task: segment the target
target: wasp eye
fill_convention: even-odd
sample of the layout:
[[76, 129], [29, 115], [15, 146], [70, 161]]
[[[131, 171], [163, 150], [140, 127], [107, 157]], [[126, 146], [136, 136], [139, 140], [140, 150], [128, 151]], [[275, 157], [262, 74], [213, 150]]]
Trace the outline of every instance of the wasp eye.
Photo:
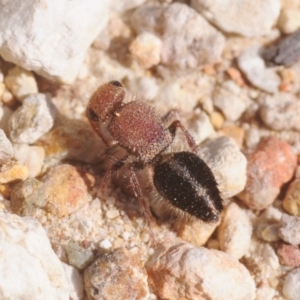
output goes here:
[[117, 87], [122, 87], [122, 85], [119, 81], [113, 80], [115, 81], [110, 81], [109, 84], [111, 84]]
[[87, 111], [87, 116], [90, 120], [95, 122], [99, 122], [99, 118], [95, 111], [91, 108], [90, 107]]

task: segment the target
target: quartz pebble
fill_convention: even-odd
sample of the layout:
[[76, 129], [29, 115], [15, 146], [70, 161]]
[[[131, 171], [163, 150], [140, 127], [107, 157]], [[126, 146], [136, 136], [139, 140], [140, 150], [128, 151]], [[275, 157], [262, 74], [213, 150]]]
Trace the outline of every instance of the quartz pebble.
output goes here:
[[35, 220], [28, 217], [22, 218], [13, 214], [0, 213], [0, 225], [1, 229], [0, 236], [1, 240], [0, 247], [0, 251], [2, 259], [0, 270], [1, 277], [0, 284], [0, 293], [2, 299], [31, 299], [46, 299], [69, 300], [68, 285], [62, 265], [52, 249], [50, 243], [44, 230], [40, 224]]
[[239, 149], [239, 148], [233, 139], [224, 136], [222, 137], [216, 138], [204, 143], [202, 147], [200, 147], [199, 152], [200, 157], [205, 161], [212, 170], [214, 174], [220, 189], [221, 193], [224, 197], [231, 197], [237, 194], [244, 189], [246, 182], [246, 170], [247, 162], [246, 158]]
[[251, 83], [254, 86], [260, 89], [269, 93], [277, 93], [280, 82], [280, 77], [276, 73], [275, 68], [266, 68], [264, 60], [260, 57], [259, 52], [260, 52], [259, 47], [252, 47], [240, 55], [237, 62], [240, 69], [245, 75]]
[[82, 270], [90, 264], [94, 257], [93, 252], [90, 250], [82, 247], [76, 243], [74, 242], [70, 242], [65, 248], [67, 254], [68, 262], [70, 265], [75, 267], [80, 270]]
[[131, 44], [129, 49], [131, 53], [132, 56], [140, 63], [143, 68], [147, 69], [152, 67], [160, 63], [160, 60], [162, 44], [161, 40], [156, 36], [153, 34], [148, 32], [144, 32], [144, 33], [139, 34]]
[[300, 178], [296, 178], [295, 180], [291, 182], [285, 195], [283, 202], [283, 206], [284, 208], [289, 214], [300, 217]]
[[32, 72], [23, 69], [19, 67], [15, 67], [11, 69], [10, 69], [6, 77], [5, 78], [5, 83], [7, 87], [17, 99], [21, 101], [26, 97], [32, 94], [34, 94], [38, 93], [38, 90], [37, 83], [34, 76]]
[[235, 121], [239, 119], [242, 114], [246, 109], [249, 102], [247, 95], [232, 81], [226, 81], [222, 83], [222, 85], [217, 87], [214, 91], [213, 96], [213, 102], [216, 107], [220, 109], [228, 121]]
[[219, 60], [221, 54], [224, 46], [224, 37], [203, 18], [187, 5], [179, 3], [173, 3], [165, 7], [156, 5], [145, 5], [140, 7], [133, 13], [131, 21], [134, 28], [139, 33], [147, 31], [158, 35], [162, 41], [161, 63], [164, 65], [176, 70], [194, 69], [205, 64], [212, 64]]
[[297, 158], [291, 146], [285, 142], [273, 137], [269, 137], [261, 140], [261, 141], [253, 151], [252, 153], [248, 155], [247, 182], [244, 191], [237, 196], [249, 207], [253, 209], [262, 210], [269, 206], [277, 197], [283, 184], [289, 181], [294, 174], [297, 162]]
[[9, 162], [11, 159], [14, 153], [12, 145], [10, 141], [6, 136], [5, 132], [1, 129], [0, 130], [0, 164], [4, 164]]
[[284, 243], [280, 243], [277, 249], [277, 252], [281, 265], [285, 266], [294, 267], [292, 268], [299, 267], [300, 265], [300, 250], [298, 246], [286, 244]]
[[227, 1], [225, 5], [222, 0], [192, 0], [191, 6], [204, 16], [211, 22], [223, 31], [230, 33], [236, 33], [248, 37], [257, 36], [261, 36], [269, 33], [273, 25], [275, 24], [280, 12], [281, 4], [279, 0], [242, 0], [244, 1], [235, 0]]
[[157, 294], [160, 299], [191, 299], [195, 300], [206, 299], [229, 299], [233, 300], [238, 299], [255, 299], [255, 287], [254, 282], [247, 269], [237, 260], [223, 252], [204, 248], [193, 248], [190, 244], [177, 242], [175, 245], [174, 241], [169, 244], [160, 245], [147, 263], [146, 267], [150, 281], [154, 284]]
[[39, 0], [35, 0], [31, 2], [22, 2], [21, 6], [19, 1], [10, 1], [5, 4], [5, 9], [7, 13], [3, 14], [0, 26], [0, 55], [6, 60], [33, 71], [54, 81], [54, 79], [70, 83], [75, 79], [78, 71], [84, 59], [86, 51], [92, 42], [101, 31], [107, 23], [109, 14], [108, 9], [109, 1], [105, 0], [101, 1], [95, 1], [89, 0], [85, 2], [79, 1], [61, 1], [59, 6], [50, 0], [45, 0], [42, 6]]
[[62, 263], [63, 268], [68, 282], [68, 287], [70, 300], [82, 300], [83, 298], [83, 291], [84, 293], [83, 284], [83, 280], [81, 275], [77, 269], [65, 263]]
[[300, 121], [299, 117], [300, 113], [300, 103], [295, 95], [291, 94], [283, 93], [279, 93], [275, 96], [265, 95], [259, 98], [260, 105], [259, 106], [259, 114], [263, 122], [270, 128], [278, 131], [287, 130], [295, 130], [300, 131]]
[[39, 139], [40, 137], [51, 129], [53, 125], [56, 111], [54, 106], [49, 95], [41, 94], [36, 94], [26, 97], [23, 101], [22, 106], [15, 111], [12, 115], [9, 121], [9, 125], [10, 135], [11, 140], [16, 143], [22, 143], [29, 144], [33, 143]]
[[3, 184], [12, 182], [20, 180], [24, 180], [28, 178], [29, 174], [29, 171], [27, 166], [12, 161], [4, 165], [0, 166], [0, 183]]
[[87, 123], [81, 122], [77, 120], [70, 120], [68, 121], [64, 121], [59, 125], [43, 136], [43, 137], [35, 144], [44, 148], [46, 158], [50, 160], [62, 160], [67, 159], [90, 163], [99, 161], [99, 154], [104, 151], [104, 146], [101, 140], [94, 132]]
[[286, 214], [283, 214], [281, 221], [281, 227], [279, 231], [280, 237], [286, 242], [292, 245], [300, 245], [300, 217], [290, 216]]
[[223, 251], [238, 259], [242, 258], [248, 250], [250, 246], [252, 231], [252, 226], [251, 222], [244, 209], [240, 208], [236, 203], [231, 203], [226, 209], [222, 219], [221, 225], [218, 228], [218, 237], [220, 248]]
[[46, 204], [45, 191], [43, 183], [34, 178], [28, 178], [26, 180], [16, 184], [12, 187], [10, 199], [12, 212], [22, 216], [34, 216], [36, 212], [37, 208], [43, 208]]
[[62, 164], [51, 168], [42, 179], [45, 185], [46, 210], [52, 214], [56, 215], [60, 217], [70, 214], [78, 209], [90, 200], [90, 196], [88, 193], [88, 189], [92, 187], [94, 183], [94, 178], [89, 174], [73, 166], [65, 164]]
[[285, 296], [287, 300], [295, 300], [299, 298], [300, 292], [300, 268], [296, 268], [287, 275], [284, 282], [282, 292], [284, 296]]
[[149, 299], [149, 293], [146, 274], [139, 254], [134, 252], [134, 251], [123, 248], [118, 248], [118, 249], [102, 254], [84, 271], [84, 282], [85, 290], [90, 300], [101, 300], [108, 299], [112, 300], [127, 299], [144, 300]]
[[29, 170], [29, 177], [34, 177], [38, 176], [41, 172], [43, 166], [45, 154], [44, 148], [37, 146], [30, 146], [26, 144], [15, 144], [13, 145], [14, 153], [14, 157], [19, 163], [27, 166]]

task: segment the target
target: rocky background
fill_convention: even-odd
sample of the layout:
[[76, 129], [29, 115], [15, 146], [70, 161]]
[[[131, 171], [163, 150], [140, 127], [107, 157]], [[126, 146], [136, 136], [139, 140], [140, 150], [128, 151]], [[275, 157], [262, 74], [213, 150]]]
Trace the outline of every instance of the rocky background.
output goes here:
[[[299, 166], [300, 135], [300, 0], [206, 0], [174, 1], [116, 0], [28, 1], [0, 1], [0, 258], [0, 299], [167, 299], [300, 300], [300, 172]], [[110, 80], [119, 80], [125, 85], [129, 99], [142, 99], [150, 103], [162, 115], [174, 107], [179, 110], [181, 120], [201, 146], [199, 154], [213, 170], [226, 205], [220, 224], [209, 224], [176, 218], [153, 203], [152, 236], [144, 218], [142, 206], [118, 184], [111, 186], [105, 195], [100, 192], [101, 170], [99, 155], [105, 148], [86, 120], [85, 110], [89, 97], [98, 86]], [[173, 149], [186, 147], [179, 142]]]

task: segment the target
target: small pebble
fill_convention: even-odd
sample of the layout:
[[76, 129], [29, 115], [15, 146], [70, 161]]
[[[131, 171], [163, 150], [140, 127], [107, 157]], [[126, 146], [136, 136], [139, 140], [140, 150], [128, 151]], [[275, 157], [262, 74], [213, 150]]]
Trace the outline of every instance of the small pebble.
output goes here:
[[10, 199], [12, 212], [22, 216], [34, 216], [37, 208], [43, 208], [46, 204], [44, 184], [36, 179], [34, 178], [29, 178], [13, 186], [11, 191], [11, 195]]
[[275, 242], [279, 240], [280, 239], [279, 234], [280, 225], [278, 224], [270, 224], [272, 225], [266, 224], [266, 225], [262, 223], [261, 226], [262, 227], [259, 236], [260, 237], [264, 240], [270, 242]]
[[10, 141], [6, 136], [5, 132], [1, 129], [0, 130], [0, 165], [3, 164], [8, 163], [11, 159], [14, 153], [14, 151], [12, 145]]
[[90, 163], [99, 161], [99, 154], [104, 151], [104, 146], [99, 137], [94, 132], [87, 123], [76, 120], [69, 120], [67, 121], [63, 121], [62, 124], [56, 127], [42, 137], [42, 138], [35, 144], [44, 148], [46, 158], [53, 160], [73, 160]]
[[300, 111], [300, 103], [295, 95], [286, 93], [278, 93], [276, 96], [265, 95], [259, 98], [260, 105], [259, 106], [259, 114], [263, 122], [270, 128], [278, 131], [287, 130], [295, 130], [300, 131], [300, 117], [299, 119]]
[[84, 282], [85, 290], [89, 298], [89, 299], [98, 300], [108, 299], [113, 300], [127, 299], [144, 300], [149, 299], [149, 292], [146, 274], [139, 253], [135, 254], [124, 248], [118, 248], [118, 249], [102, 254], [84, 271]]
[[94, 256], [92, 251], [88, 249], [86, 249], [80, 246], [76, 243], [74, 242], [70, 242], [65, 248], [67, 255], [68, 259], [68, 263], [72, 266], [76, 267], [77, 269], [82, 270], [93, 260]]
[[297, 300], [299, 299], [300, 291], [300, 268], [296, 268], [288, 274], [285, 278], [282, 291], [283, 295], [285, 296], [287, 300]]
[[27, 179], [29, 175], [29, 171], [27, 166], [20, 164], [16, 162], [11, 162], [9, 163], [1, 166], [0, 171], [0, 184], [3, 184], [15, 181]]
[[132, 56], [140, 63], [143, 68], [148, 69], [160, 63], [161, 55], [162, 42], [161, 41], [158, 37], [153, 34], [148, 32], [144, 32], [144, 33], [139, 34], [135, 39], [130, 45], [129, 49], [131, 53]]
[[60, 217], [71, 214], [73, 212], [77, 211], [79, 208], [90, 200], [90, 196], [88, 190], [94, 183], [94, 178], [89, 174], [73, 166], [65, 164], [61, 164], [50, 169], [42, 179], [45, 185], [45, 195], [47, 204], [45, 209], [52, 214]]
[[111, 241], [110, 243], [109, 239], [104, 239], [106, 240], [102, 240], [99, 244], [99, 247], [106, 250], [110, 249], [112, 246]]
[[280, 243], [277, 248], [277, 254], [279, 258], [281, 265], [285, 266], [294, 267], [292, 268], [299, 267], [300, 265], [300, 251], [299, 246], [291, 245], [283, 243]]
[[278, 65], [283, 65], [288, 67], [291, 66], [299, 60], [300, 56], [300, 47], [299, 43], [300, 39], [300, 29], [299, 29], [292, 34], [280, 40], [275, 44], [262, 51], [262, 55], [265, 60], [270, 61]]
[[224, 115], [228, 121], [237, 121], [246, 109], [249, 102], [250, 101], [246, 94], [241, 90], [239, 86], [234, 83], [234, 82], [229, 80], [222, 83], [222, 85], [215, 88], [213, 95], [213, 102], [216, 107], [221, 110]]
[[207, 249], [202, 247], [198, 248], [194, 248], [190, 244], [172, 241], [168, 244], [163, 244], [158, 247], [146, 265], [150, 282], [153, 282], [157, 294], [160, 299], [191, 299], [195, 300], [206, 299], [228, 299], [235, 300], [246, 299], [248, 300], [255, 299], [255, 286], [254, 281], [247, 269], [237, 260], [225, 253], [220, 251]]
[[231, 203], [226, 209], [224, 214], [222, 218], [221, 224], [218, 228], [218, 237], [220, 249], [230, 255], [240, 260], [243, 257], [250, 247], [251, 238], [252, 232], [252, 226], [251, 222], [244, 209], [240, 208], [236, 203]]
[[10, 69], [6, 77], [5, 78], [5, 83], [7, 87], [17, 99], [21, 101], [26, 97], [32, 94], [34, 94], [38, 93], [38, 89], [36, 80], [33, 73], [24, 69], [20, 67], [17, 66], [11, 69]]
[[256, 293], [256, 300], [272, 300], [277, 299], [274, 297], [276, 293], [276, 290], [268, 285], [269, 284], [263, 284], [263, 285], [257, 288]]
[[290, 184], [284, 198], [283, 203], [282, 203], [284, 208], [289, 214], [300, 217], [300, 178], [298, 178], [293, 181]]
[[22, 106], [17, 109], [12, 115], [9, 121], [9, 125], [10, 137], [12, 141], [16, 143], [20, 143], [31, 144], [37, 141], [40, 137], [51, 129], [54, 123], [56, 111], [54, 106], [49, 95], [41, 94], [37, 94], [26, 97], [23, 101]]
[[281, 4], [279, 0], [245, 0], [241, 1], [231, 0], [223, 3], [218, 0], [211, 0], [207, 2], [206, 0], [192, 0], [190, 5], [211, 22], [223, 31], [230, 33], [235, 33], [240, 35], [249, 37], [256, 36], [258, 37], [269, 33], [272, 27], [276, 22], [280, 12]]
[[290, 180], [294, 174], [297, 162], [297, 157], [292, 148], [289, 144], [274, 137], [269, 137], [261, 140], [261, 141], [253, 151], [252, 153], [248, 155], [247, 180], [246, 187], [242, 193], [240, 193], [238, 197], [249, 207], [253, 209], [262, 210], [264, 209], [274, 202], [280, 191], [281, 186]]
[[198, 220], [183, 221], [179, 218], [176, 223], [174, 227], [175, 227], [179, 237], [180, 237], [184, 240], [196, 246], [203, 246], [209, 239], [212, 234], [215, 230], [218, 225], [218, 223], [205, 223], [201, 222]]
[[18, 162], [27, 166], [29, 170], [29, 177], [33, 178], [37, 176], [41, 173], [44, 162], [45, 153], [44, 148], [37, 146], [30, 146], [26, 144], [15, 144], [13, 145], [14, 153], [14, 157]]
[[214, 139], [207, 141], [209, 142], [204, 143], [202, 147], [200, 147], [199, 152], [200, 157], [205, 161], [212, 170], [215, 176], [217, 182], [219, 186], [221, 193], [225, 198], [234, 196], [244, 189], [246, 182], [246, 170], [247, 162], [246, 158], [237, 145], [234, 140], [228, 137], [225, 136]]
[[218, 129], [222, 128], [222, 127], [224, 123], [225, 119], [223, 115], [223, 114], [220, 113], [216, 111], [213, 111], [210, 115], [210, 120], [213, 127], [218, 130]]
[[239, 56], [238, 61], [238, 65], [240, 69], [245, 75], [252, 85], [260, 89], [269, 93], [277, 93], [279, 85], [281, 81], [274, 68], [266, 68], [264, 60], [260, 57], [259, 53], [260, 51], [258, 47], [254, 47], [247, 50]]
[[106, 217], [110, 219], [114, 219], [118, 217], [119, 215], [119, 211], [115, 209], [113, 210], [108, 210], [106, 213]]
[[194, 137], [197, 144], [198, 144], [216, 135], [216, 133], [210, 120], [210, 119], [206, 113], [198, 109], [195, 109], [193, 117], [188, 120], [188, 126], [190, 134]]
[[300, 245], [300, 217], [290, 216], [286, 214], [283, 214], [281, 221], [281, 227], [279, 231], [279, 234], [282, 239], [286, 242], [292, 245]]

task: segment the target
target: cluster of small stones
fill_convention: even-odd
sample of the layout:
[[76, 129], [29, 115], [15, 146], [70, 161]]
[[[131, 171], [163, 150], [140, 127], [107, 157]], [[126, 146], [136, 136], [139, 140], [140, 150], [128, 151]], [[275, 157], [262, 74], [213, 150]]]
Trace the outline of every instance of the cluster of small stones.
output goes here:
[[[6, 16], [0, 27], [0, 253], [3, 262], [0, 266], [0, 295], [6, 299], [70, 299], [74, 300], [127, 299], [219, 299], [296, 300], [300, 294], [300, 56], [300, 0], [244, 0], [218, 1], [191, 0], [190, 5], [169, 1], [113, 1], [101, 1], [88, 9], [67, 3], [64, 18], [49, 0], [42, 8], [37, 0], [28, 7], [9, 0]], [[176, 219], [157, 202], [151, 202], [153, 214], [150, 229], [144, 219], [142, 206], [118, 184], [108, 187], [104, 195], [100, 189], [102, 175], [99, 155], [106, 148], [85, 119], [85, 108], [89, 97], [100, 83], [113, 79], [119, 80], [126, 86], [128, 98], [140, 97], [148, 101], [162, 114], [176, 107], [179, 111], [181, 120], [201, 146], [198, 153], [214, 173], [226, 207], [218, 224], [206, 224], [192, 220]], [[181, 151], [184, 147], [180, 136], [175, 139], [172, 151]], [[48, 40], [50, 18], [57, 40]], [[81, 11], [81, 19], [71, 19]]]

